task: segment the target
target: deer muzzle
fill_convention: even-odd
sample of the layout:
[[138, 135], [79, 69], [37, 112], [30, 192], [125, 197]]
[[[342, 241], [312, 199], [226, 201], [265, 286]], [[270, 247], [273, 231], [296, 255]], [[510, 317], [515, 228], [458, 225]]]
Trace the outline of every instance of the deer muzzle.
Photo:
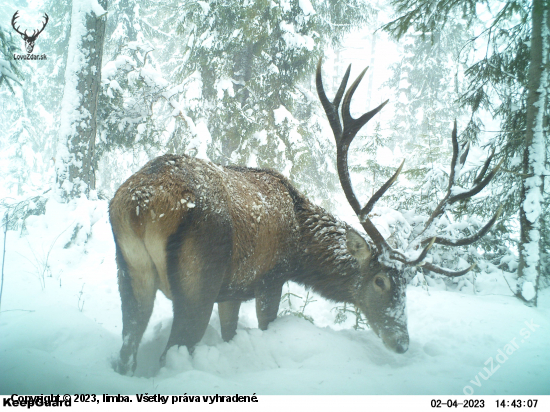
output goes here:
[[381, 337], [383, 342], [386, 347], [391, 350], [399, 354], [405, 353], [409, 347], [409, 336], [407, 330], [403, 331], [399, 331], [395, 333], [386, 333], [382, 330]]

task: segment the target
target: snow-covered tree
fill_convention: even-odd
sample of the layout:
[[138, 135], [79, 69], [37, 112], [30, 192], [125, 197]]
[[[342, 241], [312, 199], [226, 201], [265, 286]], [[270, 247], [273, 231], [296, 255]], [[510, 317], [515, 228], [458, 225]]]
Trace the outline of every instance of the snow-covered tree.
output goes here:
[[13, 83], [20, 85], [20, 81], [23, 77], [13, 58], [14, 52], [19, 50], [16, 42], [11, 32], [9, 32], [0, 25], [0, 86], [5, 85], [13, 94]]
[[95, 189], [95, 171], [94, 156], [97, 122], [97, 100], [101, 82], [101, 72], [107, 1], [103, 0], [97, 1], [73, 0], [72, 4], [71, 25], [71, 33], [69, 42], [64, 91], [61, 109], [61, 122], [56, 157], [57, 194], [61, 200], [89, 194], [91, 190]]
[[318, 105], [316, 95], [310, 86], [316, 63], [325, 48], [330, 44], [337, 44], [345, 33], [365, 22], [371, 11], [366, 4], [356, 1], [343, 3], [336, 1], [287, 1], [275, 3], [269, 1], [187, 2], [179, 6], [174, 18], [167, 24], [176, 24], [184, 46], [179, 59], [173, 66], [180, 84], [186, 82], [186, 127], [181, 129], [186, 135], [191, 149], [198, 146], [205, 135], [200, 133], [201, 128], [207, 130], [212, 141], [206, 154], [213, 160], [225, 164], [231, 163], [274, 168], [288, 175], [303, 188], [318, 190], [320, 183], [311, 181], [311, 175], [326, 174], [332, 162], [326, 162], [327, 154], [334, 152], [330, 136], [322, 136], [316, 111]]
[[[323, 136], [319, 123], [318, 104], [311, 80], [321, 51], [329, 44], [337, 44], [345, 33], [366, 22], [371, 13], [370, 7], [362, 2], [313, 1], [253, 2], [210, 2], [194, 1], [161, 4], [150, 2], [139, 3], [129, 0], [115, 5], [120, 15], [111, 23], [112, 39], [123, 46], [107, 46], [110, 56], [104, 79], [104, 93], [100, 100], [101, 134], [97, 149], [146, 151], [149, 156], [165, 151], [202, 156], [223, 164], [229, 163], [274, 168], [290, 176], [306, 191], [324, 191], [332, 185], [317, 181], [319, 174], [333, 176], [328, 171], [334, 162], [326, 157], [334, 151], [330, 136]], [[136, 34], [131, 27], [141, 28]]]
[[549, 83], [550, 65], [550, 6], [546, 0], [534, 0], [531, 12], [532, 26], [531, 25], [530, 61], [528, 77], [526, 117], [525, 145], [522, 164], [524, 177], [521, 181], [520, 228], [520, 255], [518, 273], [520, 280], [518, 287], [518, 294], [529, 303], [537, 306], [537, 292], [542, 264], [541, 260], [542, 250], [541, 236], [544, 186], [544, 178], [546, 174], [546, 156], [549, 136], [548, 119], [545, 115], [548, 101], [547, 96]]

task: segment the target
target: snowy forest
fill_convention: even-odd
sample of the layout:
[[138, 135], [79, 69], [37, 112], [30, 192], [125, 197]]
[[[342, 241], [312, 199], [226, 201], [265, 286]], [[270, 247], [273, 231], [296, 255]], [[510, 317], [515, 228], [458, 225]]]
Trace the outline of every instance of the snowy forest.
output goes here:
[[[550, 394], [550, 186], [550, 3], [544, 0], [262, 0], [228, 1], [162, 0], [8, 0], [0, 3], [0, 239], [1, 255], [0, 314], [0, 395], [49, 393], [300, 394], [452, 394], [463, 395]], [[117, 365], [123, 328], [115, 245], [108, 207], [119, 187], [151, 160], [166, 154], [185, 156], [218, 165], [270, 169], [281, 174], [304, 196], [366, 239], [371, 250], [388, 250], [375, 257], [385, 266], [389, 255], [405, 282], [408, 346], [402, 354], [389, 349], [358, 304], [339, 302], [297, 281], [284, 283], [276, 320], [259, 329], [254, 298], [241, 304], [235, 337], [223, 340], [218, 305], [214, 306], [205, 334], [193, 350], [175, 344], [166, 354], [165, 363], [158, 363], [172, 331], [173, 303], [159, 290], [139, 348], [135, 373], [120, 374]], [[361, 214], [341, 184], [338, 131], [318, 95], [317, 67], [331, 106], [350, 64], [349, 83], [363, 76], [350, 102], [345, 95], [343, 107], [355, 119], [381, 105], [381, 109], [344, 149], [352, 185]], [[378, 189], [393, 181], [381, 197]]]

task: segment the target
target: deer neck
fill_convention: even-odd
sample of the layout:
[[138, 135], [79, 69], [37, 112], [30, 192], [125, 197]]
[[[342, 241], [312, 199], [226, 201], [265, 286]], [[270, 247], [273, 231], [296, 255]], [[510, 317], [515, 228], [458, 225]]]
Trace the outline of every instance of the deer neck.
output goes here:
[[310, 287], [325, 298], [335, 301], [353, 303], [354, 299], [354, 293], [360, 286], [359, 268], [357, 262], [349, 253], [346, 244], [346, 231], [349, 226], [338, 220], [321, 208], [310, 204], [311, 208], [302, 211], [298, 215], [301, 230], [299, 243], [295, 250], [298, 270], [292, 280]]

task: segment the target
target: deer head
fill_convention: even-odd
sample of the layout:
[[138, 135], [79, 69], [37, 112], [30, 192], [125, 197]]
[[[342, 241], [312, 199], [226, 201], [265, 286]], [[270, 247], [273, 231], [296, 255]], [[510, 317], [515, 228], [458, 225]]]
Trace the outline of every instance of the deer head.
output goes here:
[[333, 131], [337, 148], [337, 168], [340, 182], [349, 203], [372, 242], [367, 242], [358, 232], [348, 230], [347, 239], [348, 250], [356, 258], [365, 274], [367, 281], [362, 284], [357, 292], [356, 304], [366, 316], [371, 327], [382, 339], [386, 346], [400, 354], [407, 350], [409, 341], [406, 323], [405, 304], [405, 291], [408, 280], [404, 273], [406, 267], [421, 266], [431, 271], [451, 277], [463, 275], [475, 267], [475, 263], [465, 270], [453, 271], [445, 269], [424, 261], [430, 249], [435, 243], [450, 246], [460, 246], [472, 244], [486, 234], [501, 214], [500, 208], [494, 216], [480, 231], [470, 237], [455, 239], [437, 235], [436, 230], [438, 220], [453, 203], [467, 199], [481, 191], [490, 181], [501, 167], [502, 161], [487, 175], [487, 171], [494, 154], [493, 150], [471, 189], [455, 188], [456, 181], [462, 167], [465, 163], [469, 148], [468, 144], [459, 145], [457, 137], [457, 126], [455, 121], [452, 136], [453, 153], [447, 192], [425, 224], [420, 234], [409, 245], [404, 252], [391, 247], [370, 219], [369, 214], [376, 203], [397, 179], [404, 165], [404, 160], [395, 173], [371, 198], [362, 208], [351, 186], [348, 164], [348, 148], [360, 129], [387, 104], [387, 100], [371, 111], [354, 120], [350, 113], [350, 102], [367, 69], [362, 72], [346, 92], [346, 88], [350, 73], [351, 64], [348, 68], [333, 101], [329, 101], [325, 93], [322, 82], [321, 69], [322, 60], [319, 60], [316, 75], [317, 92]]
[[17, 17], [19, 18], [17, 10], [13, 16], [11, 22], [12, 26], [17, 33], [21, 35], [21, 36], [25, 42], [25, 46], [27, 53], [31, 54], [34, 48], [34, 44], [36, 40], [39, 35], [44, 29], [48, 23], [49, 17], [45, 12], [44, 15], [44, 22], [42, 26], [39, 30], [34, 30], [32, 35], [28, 35], [26, 29], [23, 33], [19, 30], [20, 26], [16, 27], [15, 25]]

